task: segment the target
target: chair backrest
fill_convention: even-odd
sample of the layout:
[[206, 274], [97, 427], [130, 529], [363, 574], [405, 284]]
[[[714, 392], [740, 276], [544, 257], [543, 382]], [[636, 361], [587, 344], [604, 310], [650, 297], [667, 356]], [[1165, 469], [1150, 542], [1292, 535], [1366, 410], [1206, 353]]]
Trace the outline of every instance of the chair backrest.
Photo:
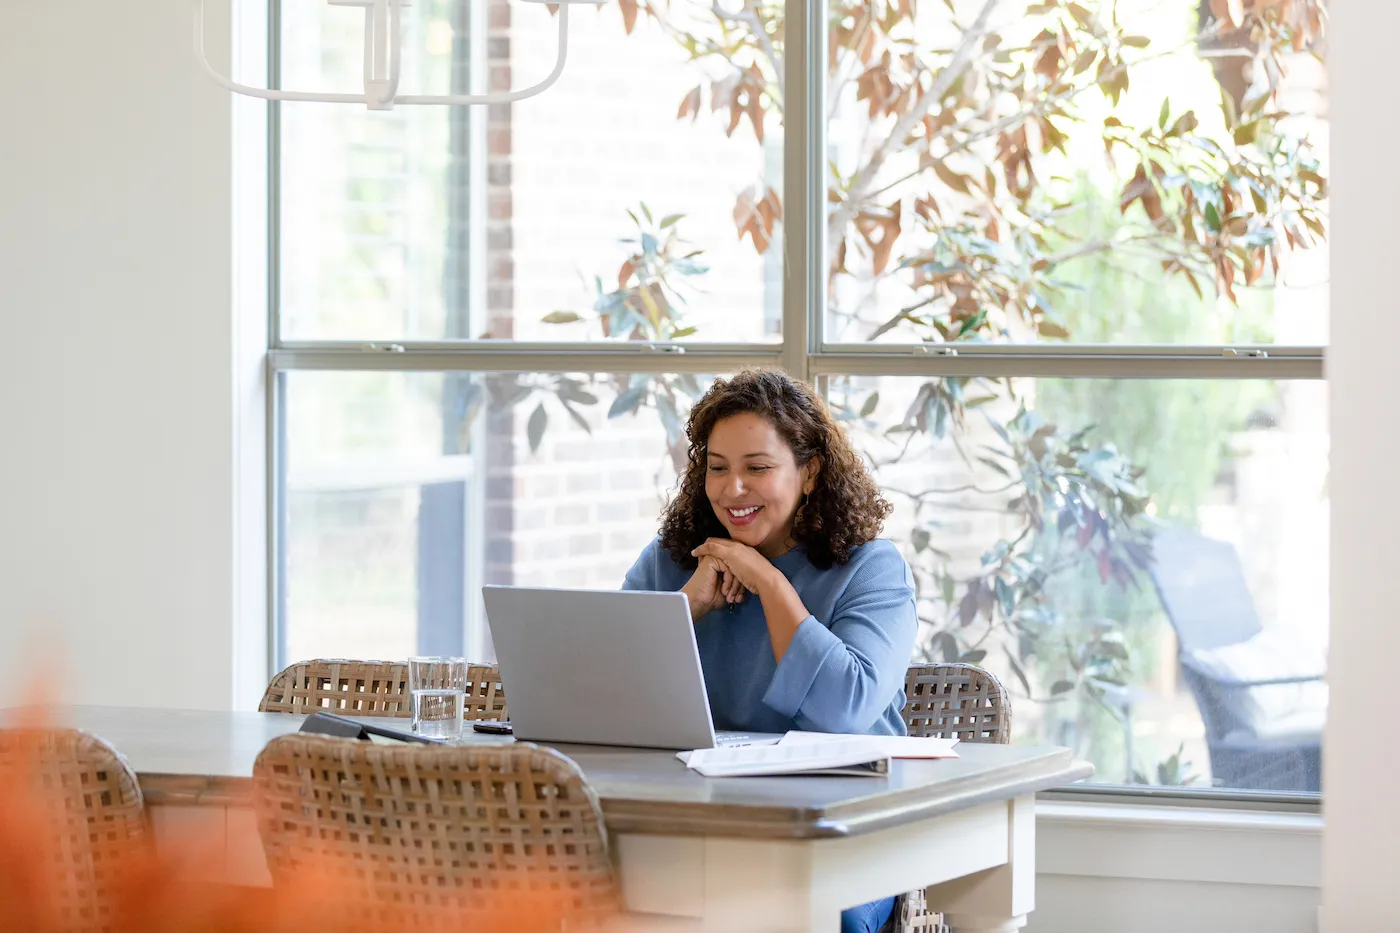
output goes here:
[[617, 916], [621, 903], [598, 800], [575, 763], [559, 753], [529, 743], [469, 746], [395, 746], [293, 733], [273, 740], [263, 749], [254, 766], [254, 798], [261, 837], [275, 884], [303, 884], [309, 877], [328, 887], [332, 901], [362, 921], [390, 920], [393, 930], [448, 923], [456, 930], [463, 920], [479, 919], [492, 929], [520, 928], [500, 916], [537, 904], [574, 924]]
[[[407, 663], [363, 660], [316, 659], [292, 664], [272, 678], [257, 709], [264, 712], [307, 713], [327, 709], [355, 716], [408, 718], [412, 715]], [[469, 664], [465, 714], [467, 720], [503, 721], [509, 718], [498, 666]]]
[[970, 664], [952, 663], [911, 664], [906, 675], [905, 688], [906, 700], [902, 713], [910, 736], [957, 738], [961, 741], [1005, 744], [1011, 741], [1011, 706], [1007, 692], [1001, 681], [987, 670]]
[[43, 831], [45, 851], [9, 852], [8, 859], [40, 859], [54, 902], [38, 905], [58, 921], [56, 928], [86, 933], [110, 928], [113, 888], [123, 867], [130, 866], [132, 857], [148, 853], [151, 836], [136, 775], [120, 754], [104, 741], [82, 731], [70, 729], [0, 729], [0, 784], [7, 795], [28, 794], [23, 800], [35, 831]]
[[1151, 575], [1163, 607], [1176, 633], [1181, 651], [1185, 653], [1211, 649], [1246, 641], [1262, 630], [1239, 558], [1233, 545], [1205, 537], [1188, 528], [1172, 527], [1153, 535]]

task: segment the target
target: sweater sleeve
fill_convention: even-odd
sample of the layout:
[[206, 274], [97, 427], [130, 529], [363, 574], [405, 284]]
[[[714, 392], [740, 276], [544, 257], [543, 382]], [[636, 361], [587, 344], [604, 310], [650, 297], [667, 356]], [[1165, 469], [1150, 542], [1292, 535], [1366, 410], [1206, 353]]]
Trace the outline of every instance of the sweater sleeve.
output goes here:
[[662, 554], [659, 538], [656, 538], [643, 550], [625, 576], [622, 587], [623, 590], [634, 590], [655, 591], [661, 589], [659, 558]]
[[825, 732], [864, 733], [873, 726], [901, 688], [914, 647], [917, 621], [912, 574], [900, 551], [889, 541], [876, 541], [872, 553], [856, 569], [833, 610], [833, 618], [825, 625], [810, 615], [801, 622], [762, 701], [773, 710], [793, 719], [800, 729]]

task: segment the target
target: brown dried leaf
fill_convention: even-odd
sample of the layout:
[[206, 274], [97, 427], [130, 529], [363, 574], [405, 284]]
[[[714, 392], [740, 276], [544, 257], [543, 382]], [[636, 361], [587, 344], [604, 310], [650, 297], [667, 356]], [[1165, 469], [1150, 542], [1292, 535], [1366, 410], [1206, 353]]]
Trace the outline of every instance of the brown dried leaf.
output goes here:
[[701, 87], [696, 85], [683, 99], [677, 113], [677, 120], [690, 116], [693, 122], [698, 117], [701, 100]]
[[740, 74], [733, 74], [728, 77], [712, 82], [711, 89], [711, 108], [712, 112], [728, 107], [732, 104], [741, 80]]
[[969, 181], [967, 177], [951, 170], [942, 160], [933, 162], [933, 170], [940, 180], [949, 187], [963, 194], [970, 194]]
[[1048, 30], [1043, 30], [1035, 38], [1035, 43], [1048, 43], [1046, 47], [1038, 58], [1034, 67], [1035, 72], [1044, 76], [1053, 81], [1058, 78], [1064, 62], [1064, 53], [1060, 46], [1060, 38]]
[[855, 218], [855, 226], [872, 252], [872, 269], [875, 275], [881, 274], [888, 265], [894, 244], [901, 231], [902, 202], [897, 201], [888, 209], [877, 213], [863, 212]]
[[1246, 253], [1244, 262], [1245, 282], [1246, 286], [1251, 286], [1262, 277], [1264, 266], [1265, 256], [1263, 248], [1259, 248]]
[[622, 14], [625, 33], [629, 35], [632, 33], [635, 27], [639, 10], [638, 0], [618, 0], [619, 9]]
[[764, 110], [762, 106], [759, 93], [755, 91], [750, 91], [747, 107], [745, 109], [753, 128], [757, 140], [761, 143], [764, 139]]
[[628, 288], [628, 284], [633, 275], [643, 266], [644, 262], [643, 257], [634, 254], [623, 262], [619, 270], [618, 279], [618, 289], [621, 290]]
[[748, 234], [756, 251], [761, 254], [769, 248], [777, 220], [781, 218], [781, 204], [776, 193], [770, 187], [761, 199], [756, 198], [756, 189], [750, 188], [740, 193], [736, 201], [733, 215], [739, 239]]

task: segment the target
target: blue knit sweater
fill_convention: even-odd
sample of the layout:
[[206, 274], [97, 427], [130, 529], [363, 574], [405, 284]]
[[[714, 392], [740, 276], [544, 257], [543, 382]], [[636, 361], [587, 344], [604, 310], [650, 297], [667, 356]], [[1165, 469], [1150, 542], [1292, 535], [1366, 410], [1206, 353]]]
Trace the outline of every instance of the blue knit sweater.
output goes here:
[[[906, 734], [900, 712], [904, 699], [904, 677], [912, 655], [917, 623], [912, 574], [900, 551], [889, 540], [877, 539], [854, 550], [849, 561], [822, 571], [813, 566], [801, 547], [771, 561], [791, 583], [811, 614], [801, 622], [781, 663], [776, 663], [760, 599], [750, 592], [739, 606], [712, 611], [695, 623], [695, 631], [715, 729], [758, 732], [813, 731], [837, 733]], [[625, 578], [624, 589], [678, 592], [693, 573], [679, 566], [661, 546], [658, 537], [642, 553]]]

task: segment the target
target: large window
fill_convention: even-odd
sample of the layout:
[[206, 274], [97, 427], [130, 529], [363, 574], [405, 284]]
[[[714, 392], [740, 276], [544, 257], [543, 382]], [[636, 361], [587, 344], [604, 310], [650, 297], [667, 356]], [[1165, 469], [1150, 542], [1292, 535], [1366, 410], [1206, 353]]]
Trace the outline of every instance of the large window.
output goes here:
[[[819, 386], [896, 507], [885, 531], [904, 550], [919, 583], [920, 660], [984, 665], [1009, 688], [1019, 741], [1064, 743], [1095, 764], [1100, 784], [1316, 794], [1326, 697], [1328, 445], [1322, 363], [1327, 334], [1326, 124], [1323, 19], [1316, 0], [830, 1], [815, 5], [757, 0], [621, 0], [573, 14], [568, 69], [545, 95], [507, 107], [376, 112], [298, 103], [276, 109], [274, 384], [274, 658], [403, 656], [423, 650], [490, 655], [478, 591], [485, 582], [616, 588], [674, 488], [686, 412], [714, 375], [751, 365], [783, 367]], [[406, 93], [497, 90], [533, 82], [553, 56], [552, 12], [545, 5], [427, 0], [408, 8]], [[353, 86], [362, 46], [357, 13], [316, 0], [280, 0], [280, 76], [286, 86]]]

